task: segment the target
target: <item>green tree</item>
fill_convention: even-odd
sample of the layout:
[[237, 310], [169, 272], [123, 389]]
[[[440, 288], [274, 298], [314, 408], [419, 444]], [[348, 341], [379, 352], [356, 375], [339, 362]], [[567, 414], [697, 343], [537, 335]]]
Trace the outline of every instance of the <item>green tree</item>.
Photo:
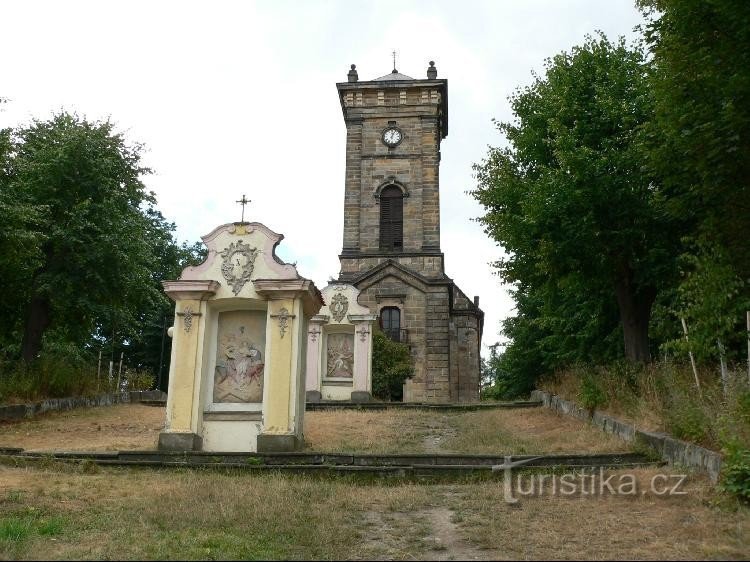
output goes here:
[[133, 326], [140, 310], [157, 302], [162, 298], [153, 282], [152, 274], [158, 262], [151, 241], [155, 226], [147, 210], [155, 204], [153, 194], [147, 192], [141, 178], [150, 171], [141, 165], [141, 146], [129, 146], [110, 122], [89, 122], [74, 115], [62, 113], [47, 121], [35, 121], [29, 126], [17, 131], [12, 141], [10, 167], [3, 175], [11, 194], [40, 211], [36, 229], [29, 234], [40, 242], [35, 252], [28, 255], [27, 295], [24, 304], [21, 355], [28, 362], [37, 357], [47, 336], [67, 342], [85, 342], [94, 330], [97, 320], [115, 315], [124, 327]]
[[12, 349], [16, 354], [19, 350], [16, 342], [20, 339], [17, 326], [14, 320], [20, 317], [28, 295], [27, 279], [31, 269], [39, 265], [39, 257], [38, 249], [45, 237], [41, 225], [42, 208], [25, 200], [12, 184], [11, 179], [13, 175], [13, 152], [12, 129], [0, 130], [0, 216], [2, 216], [2, 228], [0, 228], [0, 277], [3, 287], [3, 297], [0, 301], [0, 315], [4, 320], [0, 325], [0, 349]]
[[744, 313], [750, 300], [750, 247], [747, 243], [747, 234], [750, 230], [750, 3], [742, 0], [639, 0], [639, 4], [649, 19], [645, 36], [652, 58], [650, 82], [654, 93], [654, 115], [647, 127], [647, 164], [660, 177], [669, 201], [669, 212], [689, 225], [687, 240], [688, 250], [682, 259], [685, 275], [679, 288], [676, 315], [688, 318], [694, 347], [699, 355], [718, 354], [716, 338], [733, 345], [735, 352], [744, 348]]
[[373, 396], [383, 400], [401, 400], [403, 396], [403, 383], [413, 375], [413, 366], [408, 346], [391, 340], [381, 330], [373, 330], [372, 386]]
[[[513, 362], [529, 363], [528, 351], [541, 351], [542, 360], [531, 358], [542, 368], [563, 362], [595, 360], [613, 356], [610, 344], [618, 322], [625, 357], [636, 363], [650, 360], [648, 331], [652, 306], [661, 287], [676, 275], [674, 252], [679, 240], [679, 225], [668, 216], [657, 179], [643, 168], [641, 128], [652, 117], [652, 104], [643, 52], [626, 46], [622, 39], [613, 45], [602, 35], [547, 61], [545, 76], [536, 76], [533, 84], [515, 93], [510, 99], [516, 121], [497, 124], [510, 146], [491, 149], [486, 159], [475, 167], [479, 187], [472, 193], [487, 211], [480, 220], [488, 233], [509, 255], [495, 264], [504, 280], [515, 285], [518, 316], [506, 323], [506, 333], [513, 341], [503, 355], [514, 358]], [[533, 346], [515, 347], [524, 339], [533, 341]]]

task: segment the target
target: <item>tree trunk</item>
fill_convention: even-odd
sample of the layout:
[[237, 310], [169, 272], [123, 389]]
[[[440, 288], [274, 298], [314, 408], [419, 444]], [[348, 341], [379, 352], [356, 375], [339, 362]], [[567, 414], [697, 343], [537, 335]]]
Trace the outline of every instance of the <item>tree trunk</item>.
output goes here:
[[630, 268], [626, 268], [615, 283], [615, 287], [621, 322], [623, 328], [625, 357], [629, 361], [635, 363], [646, 363], [650, 361], [648, 330], [652, 306], [656, 296], [656, 288], [648, 286], [638, 289], [633, 282], [633, 274]]
[[31, 300], [25, 326], [22, 345], [22, 358], [27, 363], [33, 361], [38, 355], [41, 350], [42, 340], [43, 335], [50, 323], [50, 304], [47, 297], [35, 295]]

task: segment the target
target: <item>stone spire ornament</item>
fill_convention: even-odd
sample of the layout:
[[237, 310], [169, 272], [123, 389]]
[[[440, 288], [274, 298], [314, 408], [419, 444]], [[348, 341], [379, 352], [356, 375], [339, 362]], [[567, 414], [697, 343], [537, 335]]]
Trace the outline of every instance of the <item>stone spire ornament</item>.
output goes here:
[[436, 69], [434, 61], [429, 61], [429, 66], [427, 70], [427, 78], [431, 80], [433, 80], [437, 79], [437, 69]]
[[357, 82], [358, 80], [358, 75], [355, 64], [351, 64], [351, 67], [347, 75], [348, 77], [348, 82]]

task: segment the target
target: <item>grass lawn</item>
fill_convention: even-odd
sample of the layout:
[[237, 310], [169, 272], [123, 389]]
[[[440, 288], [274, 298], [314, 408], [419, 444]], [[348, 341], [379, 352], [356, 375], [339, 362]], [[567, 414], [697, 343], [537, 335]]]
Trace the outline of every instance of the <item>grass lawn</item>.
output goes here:
[[[430, 484], [392, 480], [313, 477], [267, 473], [259, 475], [219, 470], [104, 468], [92, 464], [68, 465], [52, 462], [27, 468], [0, 466], [0, 559], [140, 558], [163, 559], [343, 559], [385, 558], [389, 559], [600, 558], [748, 558], [750, 512], [714, 490], [703, 476], [691, 476], [683, 496], [525, 496], [516, 506], [504, 503], [502, 481], [492, 480]], [[622, 442], [578, 421], [539, 408], [450, 413], [413, 410], [309, 412], [304, 419], [307, 445], [310, 450], [385, 453], [433, 452], [506, 453], [608, 452], [628, 450]], [[104, 450], [153, 448], [163, 422], [164, 409], [138, 405], [122, 405], [52, 414], [21, 422], [0, 424], [0, 445], [40, 450]], [[657, 471], [641, 469], [632, 472], [645, 484]]]
[[[617, 452], [629, 449], [622, 441], [584, 423], [540, 408], [532, 409], [489, 410], [458, 413], [445, 413], [416, 410], [361, 411], [353, 410], [307, 412], [305, 416], [305, 437], [308, 450], [331, 452], [388, 453], [468, 453], [515, 454], [594, 452]], [[0, 424], [0, 446], [43, 451], [64, 450], [95, 451], [139, 449], [154, 449], [164, 421], [164, 409], [137, 404], [95, 408], [89, 408], [49, 414], [26, 421]]]
[[[691, 477], [682, 496], [530, 497], [513, 506], [503, 502], [503, 484], [493, 481], [432, 485], [398, 482], [205, 471], [136, 469], [60, 466], [54, 464], [44, 468], [0, 468], [0, 559], [141, 559], [252, 559], [256, 558], [291, 559], [473, 559], [516, 558], [549, 559], [582, 558], [740, 558], [748, 558], [749, 511], [716, 494], [703, 477]], [[634, 472], [645, 482], [657, 471], [642, 469]]]

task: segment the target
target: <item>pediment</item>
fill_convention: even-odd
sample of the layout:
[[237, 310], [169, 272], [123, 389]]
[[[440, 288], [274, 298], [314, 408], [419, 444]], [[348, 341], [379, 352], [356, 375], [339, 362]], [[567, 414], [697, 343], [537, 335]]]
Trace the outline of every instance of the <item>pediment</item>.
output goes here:
[[221, 284], [216, 294], [216, 298], [248, 297], [253, 299], [257, 296], [251, 282], [257, 279], [288, 280], [300, 278], [295, 266], [284, 262], [275, 255], [275, 248], [284, 238], [282, 234], [276, 233], [261, 223], [228, 223], [218, 227], [202, 238], [208, 252], [206, 260], [198, 266], [189, 266], [184, 269], [180, 277], [180, 281], [193, 280], [197, 281], [210, 280], [217, 281]]

